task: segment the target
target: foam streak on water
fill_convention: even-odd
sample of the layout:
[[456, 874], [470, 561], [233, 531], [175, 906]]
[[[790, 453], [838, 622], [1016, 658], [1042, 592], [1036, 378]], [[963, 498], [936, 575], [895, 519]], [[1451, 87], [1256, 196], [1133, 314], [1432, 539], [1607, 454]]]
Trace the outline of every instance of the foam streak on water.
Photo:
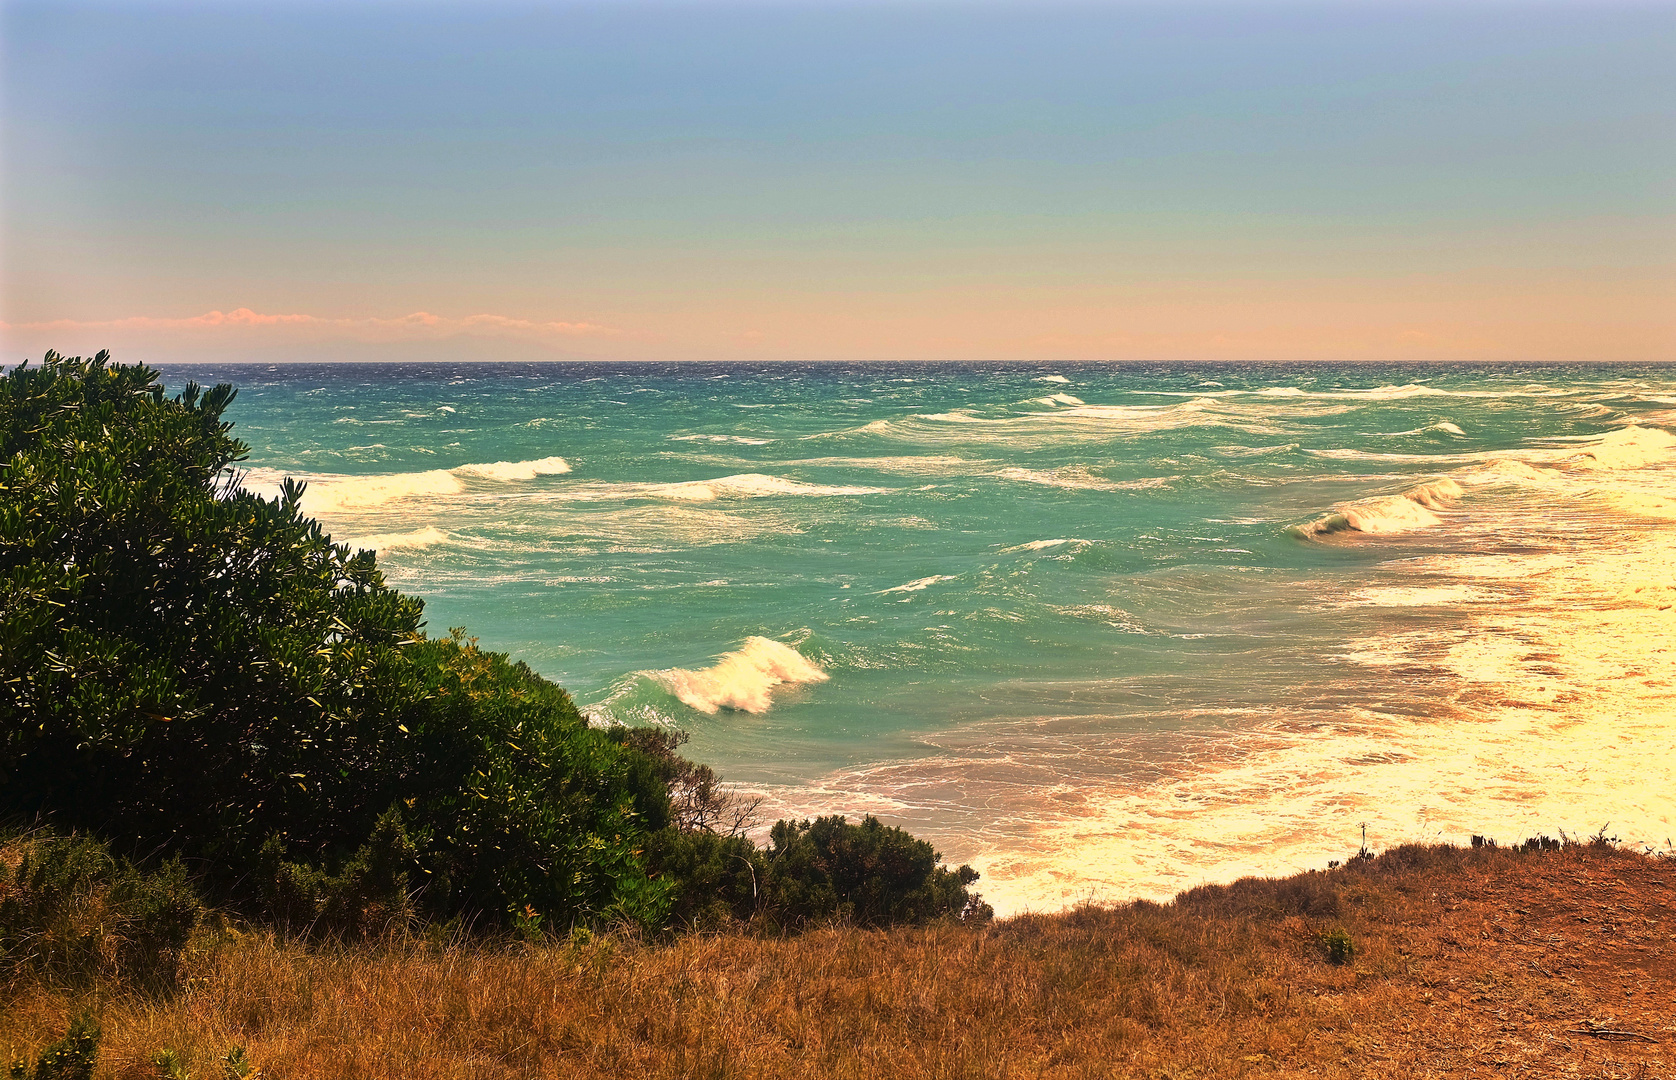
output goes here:
[[431, 627], [460, 625], [567, 686], [597, 719], [672, 724], [692, 732], [691, 751], [786, 814], [873, 812], [931, 838], [949, 858], [977, 863], [997, 909], [1054, 908], [1083, 898], [1163, 895], [1200, 881], [1321, 864], [1354, 848], [1366, 821], [1372, 843], [1598, 830], [1663, 849], [1676, 831], [1676, 712], [1671, 693], [1676, 631], [1676, 370], [1667, 367], [986, 365], [416, 365], [164, 370], [170, 382], [230, 380], [242, 387], [232, 415], [252, 449], [248, 485], [272, 493], [285, 475], [310, 480], [304, 506], [351, 546], [373, 547], [392, 582], [426, 597]]

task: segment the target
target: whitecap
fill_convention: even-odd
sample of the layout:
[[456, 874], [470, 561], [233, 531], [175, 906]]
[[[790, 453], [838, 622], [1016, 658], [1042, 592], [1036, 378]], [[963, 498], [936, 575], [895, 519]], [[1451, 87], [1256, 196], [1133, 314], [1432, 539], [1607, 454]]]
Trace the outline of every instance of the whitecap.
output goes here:
[[755, 498], [777, 496], [835, 497], [886, 493], [891, 490], [887, 488], [847, 485], [826, 485], [810, 484], [768, 474], [751, 473], [727, 476], [705, 481], [642, 485], [625, 485], [631, 489], [638, 488], [637, 495], [685, 501], [709, 501], [728, 498]]
[[1383, 433], [1373, 432], [1363, 434], [1390, 437], [1415, 436], [1425, 435], [1439, 432], [1457, 436], [1465, 436], [1465, 432], [1460, 427], [1449, 421], [1442, 421], [1421, 427], [1403, 431]]
[[[476, 478], [509, 483], [569, 472], [571, 466], [560, 456], [527, 461], [466, 464], [452, 468], [408, 473], [361, 475], [324, 474], [296, 476], [308, 484], [302, 507], [311, 515], [364, 509], [407, 498], [455, 495], [464, 491], [463, 478]], [[253, 469], [244, 477], [244, 487], [251, 492], [269, 497], [277, 494], [285, 473], [270, 469]]]
[[1067, 377], [1056, 374], [1050, 374], [1052, 375], [1038, 376], [1033, 381], [1045, 382], [1059, 384], [1067, 384], [1071, 381]]
[[1294, 527], [1293, 531], [1305, 537], [1314, 537], [1349, 531], [1378, 535], [1396, 534], [1439, 525], [1442, 520], [1435, 511], [1446, 509], [1462, 496], [1464, 490], [1453, 478], [1444, 477], [1401, 494], [1370, 498], [1342, 504], [1332, 512], [1301, 526]]
[[666, 437], [669, 441], [726, 443], [751, 446], [758, 446], [767, 445], [775, 441], [774, 439], [722, 434], [687, 434], [685, 435], [671, 435]]
[[462, 476], [474, 476], [506, 482], [531, 480], [539, 476], [565, 474], [572, 470], [565, 458], [554, 456], [535, 460], [512, 462], [503, 461], [483, 464], [470, 464], [459, 466], [450, 471]]
[[1590, 469], [1611, 470], [1637, 468], [1665, 458], [1676, 443], [1676, 435], [1661, 429], [1629, 426], [1592, 439], [1590, 447], [1577, 457], [1577, 463]]
[[946, 581], [957, 580], [955, 575], [934, 575], [928, 577], [917, 579], [901, 585], [879, 590], [875, 595], [894, 593], [909, 593], [922, 591], [933, 585]]
[[1083, 466], [1065, 466], [1050, 470], [1035, 470], [1019, 467], [1005, 468], [993, 474], [998, 478], [1070, 490], [1117, 491], [1144, 490], [1166, 486], [1180, 477], [1151, 477], [1128, 481], [1114, 481], [1094, 474]]
[[723, 654], [712, 667], [695, 670], [678, 668], [644, 673], [689, 707], [711, 715], [724, 708], [753, 713], [764, 713], [771, 707], [773, 692], [783, 685], [826, 681], [830, 676], [817, 665], [789, 646], [766, 637], [751, 636], [738, 651]]
[[1046, 550], [1066, 545], [1084, 546], [1093, 542], [1075, 538], [1059, 538], [1033, 541], [1000, 549], [1001, 554]]
[[408, 532], [373, 534], [336, 541], [354, 550], [369, 549], [381, 553], [395, 549], [423, 549], [447, 542], [448, 534], [433, 526], [427, 526]]

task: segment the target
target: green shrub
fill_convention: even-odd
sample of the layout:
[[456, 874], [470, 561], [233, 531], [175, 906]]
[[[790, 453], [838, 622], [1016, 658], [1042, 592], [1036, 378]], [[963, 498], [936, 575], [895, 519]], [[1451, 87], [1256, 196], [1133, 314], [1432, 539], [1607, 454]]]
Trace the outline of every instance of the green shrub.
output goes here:
[[1336, 928], [1323, 934], [1321, 940], [1327, 960], [1334, 965], [1342, 965], [1353, 961], [1356, 951], [1356, 946], [1350, 936], [1341, 928]]
[[700, 831], [681, 831], [672, 827], [647, 837], [646, 853], [649, 867], [671, 886], [666, 920], [681, 929], [716, 929], [732, 923], [747, 923], [758, 915], [770, 913], [769, 874], [765, 854], [747, 838]]
[[101, 1032], [99, 1027], [90, 1014], [82, 1013], [73, 1020], [64, 1036], [44, 1049], [38, 1057], [34, 1070], [30, 1072], [25, 1062], [13, 1062], [9, 1070], [12, 1080], [90, 1080], [96, 1063]]
[[29, 972], [68, 982], [85, 981], [104, 975], [154, 988], [174, 984], [181, 956], [203, 909], [178, 858], [147, 872], [113, 856], [106, 844], [83, 835], [64, 837], [38, 833], [0, 841], [0, 957], [11, 974]]
[[767, 858], [771, 909], [776, 919], [791, 926], [830, 918], [866, 927], [924, 923], [938, 918], [987, 919], [993, 911], [968, 889], [980, 876], [967, 865], [951, 871], [938, 865], [941, 856], [928, 843], [868, 816], [857, 826], [841, 815], [800, 822], [780, 821], [772, 827]]

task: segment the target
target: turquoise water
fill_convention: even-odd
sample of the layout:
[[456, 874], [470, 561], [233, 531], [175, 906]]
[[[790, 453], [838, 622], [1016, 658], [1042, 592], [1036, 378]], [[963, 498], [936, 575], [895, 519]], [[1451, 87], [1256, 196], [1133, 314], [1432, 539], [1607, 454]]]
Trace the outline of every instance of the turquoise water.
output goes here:
[[1201, 880], [1322, 863], [1356, 845], [1364, 821], [1372, 841], [1599, 828], [1663, 848], [1676, 828], [1670, 691], [1676, 483], [1676, 370], [1668, 367], [857, 364], [404, 364], [165, 367], [167, 381], [234, 382], [236, 433], [252, 445], [247, 485], [270, 491], [285, 474], [310, 480], [307, 505], [339, 540], [376, 547], [391, 583], [425, 597], [432, 632], [459, 625], [566, 686], [594, 717], [674, 725], [691, 733], [690, 753], [766, 799], [767, 813], [872, 812], [931, 837], [947, 857], [977, 863], [998, 909], [1051, 908], [1079, 898], [1160, 895]]

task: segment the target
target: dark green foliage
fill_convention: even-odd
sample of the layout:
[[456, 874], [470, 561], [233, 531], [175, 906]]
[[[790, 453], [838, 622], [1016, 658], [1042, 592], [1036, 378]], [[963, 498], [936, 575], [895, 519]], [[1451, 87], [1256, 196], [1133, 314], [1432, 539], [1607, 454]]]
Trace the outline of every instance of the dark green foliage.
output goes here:
[[858, 825], [850, 823], [841, 815], [800, 822], [780, 821], [772, 828], [767, 856], [770, 900], [776, 919], [791, 925], [832, 918], [866, 927], [924, 923], [938, 918], [987, 919], [992, 910], [967, 888], [979, 877], [968, 865], [951, 871], [938, 865], [940, 857], [930, 844], [868, 816]]
[[355, 936], [371, 934], [405, 923], [413, 915], [408, 876], [419, 855], [395, 807], [379, 818], [368, 841], [347, 860], [333, 860], [337, 865], [328, 867], [285, 860], [285, 846], [275, 837], [263, 848], [263, 879], [266, 913], [279, 924], [297, 932]]
[[0, 778], [7, 810], [50, 813], [63, 823], [244, 862], [273, 833], [316, 846], [363, 838], [387, 803], [365, 806], [366, 780], [388, 770], [388, 746], [416, 683], [400, 652], [416, 635], [422, 606], [385, 587], [371, 555], [337, 547], [298, 509], [299, 485], [270, 501], [242, 491], [227, 468], [247, 454], [220, 416], [234, 395], [228, 386], [166, 398], [150, 369], [49, 355], [40, 368], [13, 368], [0, 382]]
[[156, 1080], [190, 1080], [190, 1075], [178, 1052], [170, 1048], [163, 1048], [152, 1055], [151, 1062]]
[[563, 690], [503, 655], [483, 652], [456, 633], [452, 639], [425, 640], [409, 650], [410, 660], [423, 677], [423, 698], [408, 713], [407, 725], [426, 765], [402, 791], [408, 826], [426, 853], [422, 897], [431, 908], [493, 911], [501, 915], [529, 904], [553, 918], [625, 918], [652, 925], [661, 921], [666, 887], [648, 880], [639, 855], [644, 834], [668, 821], [668, 791], [638, 753], [618, 746], [588, 724]]
[[684, 832], [670, 827], [648, 838], [646, 849], [647, 864], [663, 879], [672, 883], [668, 915], [671, 925], [684, 929], [715, 929], [733, 922], [748, 922], [760, 914], [771, 918], [768, 868], [764, 853], [746, 838], [701, 831]]
[[181, 956], [203, 908], [178, 859], [165, 862], [149, 873], [114, 857], [105, 844], [85, 836], [58, 837], [40, 834], [0, 840], [0, 960], [9, 975], [26, 971], [64, 982], [86, 982], [103, 975], [158, 989], [174, 984]]
[[1348, 934], [1341, 928], [1336, 928], [1321, 935], [1321, 943], [1328, 961], [1335, 965], [1342, 965], [1352, 961], [1356, 952], [1356, 946]]
[[[386, 587], [372, 553], [339, 547], [299, 510], [302, 487], [289, 483], [274, 501], [245, 492], [228, 468], [247, 454], [220, 416], [234, 396], [230, 386], [166, 397], [152, 370], [48, 354], [40, 367], [15, 367], [0, 379], [0, 813], [89, 829], [128, 845], [197, 858], [219, 897], [250, 904], [264, 897], [316, 909], [336, 928], [399, 909], [398, 890], [434, 913], [479, 912], [496, 919], [525, 905], [568, 918], [660, 919], [667, 887], [648, 880], [637, 857], [641, 835], [668, 820], [668, 795], [643, 757], [590, 730], [562, 689], [461, 637], [428, 641], [419, 630], [423, 605]], [[398, 806], [405, 847], [379, 820]]]
[[648, 771], [649, 779], [669, 792], [669, 822], [680, 831], [739, 836], [756, 824], [761, 798], [747, 798], [724, 786], [712, 767], [692, 762], [676, 752], [690, 738], [687, 733], [656, 726], [628, 727], [614, 724], [607, 732], [609, 739], [637, 752], [640, 768]]
[[228, 1050], [220, 1059], [221, 1069], [223, 1080], [241, 1080], [252, 1075], [254, 1070], [246, 1055], [244, 1047], [235, 1045]]
[[72, 1021], [65, 1035], [42, 1051], [31, 1074], [25, 1062], [13, 1062], [9, 1071], [13, 1080], [90, 1080], [97, 1058], [101, 1030], [90, 1014], [82, 1013]]

